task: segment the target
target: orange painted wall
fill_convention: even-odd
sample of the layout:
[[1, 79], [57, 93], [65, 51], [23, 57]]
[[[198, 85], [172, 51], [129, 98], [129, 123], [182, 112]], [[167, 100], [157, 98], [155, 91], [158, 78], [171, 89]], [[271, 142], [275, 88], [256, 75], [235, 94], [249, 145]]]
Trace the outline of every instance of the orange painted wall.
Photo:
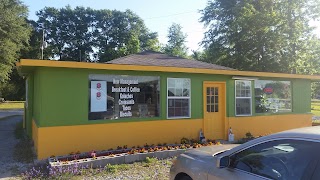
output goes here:
[[310, 126], [312, 125], [312, 114], [291, 114], [289, 115], [277, 115], [261, 116], [239, 117], [226, 117], [229, 121], [229, 127], [231, 127], [235, 136], [235, 139], [239, 139], [245, 137], [246, 132], [250, 132], [254, 136], [266, 135], [286, 130], [291, 129]]
[[83, 152], [87, 152], [93, 150], [105, 150], [111, 148], [115, 149], [118, 146], [126, 145], [129, 147], [140, 145], [141, 146], [147, 143], [149, 144], [166, 143], [180, 143], [181, 137], [192, 138], [198, 138], [200, 129], [202, 128], [202, 119], [190, 119], [186, 120], [169, 120], [153, 121], [141, 122], [119, 123], [100, 124], [90, 125], [67, 126], [47, 127], [42, 127], [38, 128], [38, 141], [35, 145], [37, 150], [38, 159], [46, 158], [52, 155], [63, 155], [78, 151]]
[[[115, 123], [88, 125], [69, 126], [43, 127], [38, 128], [33, 121], [33, 138], [37, 151], [38, 159], [43, 159], [53, 155], [65, 155], [75, 151], [88, 152], [92, 150], [105, 150], [111, 148], [115, 149], [118, 146], [122, 146], [127, 145], [128, 147], [137, 146], [141, 146], [145, 144], [172, 143], [179, 143], [182, 137], [198, 139], [199, 131], [202, 127], [203, 123], [203, 119], [189, 119], [185, 120], [168, 120], [122, 123]], [[243, 138], [248, 131], [254, 136], [265, 135], [285, 130], [302, 127], [311, 126], [311, 114], [291, 114], [289, 115], [276, 115], [262, 116], [240, 117], [227, 117], [226, 122], [232, 129], [236, 139]]]

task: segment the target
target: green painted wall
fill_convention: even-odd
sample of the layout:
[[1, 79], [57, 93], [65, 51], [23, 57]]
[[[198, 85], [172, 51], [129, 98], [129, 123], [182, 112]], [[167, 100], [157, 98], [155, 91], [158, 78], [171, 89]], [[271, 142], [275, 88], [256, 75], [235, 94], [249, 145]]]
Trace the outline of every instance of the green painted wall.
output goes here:
[[28, 100], [26, 103], [27, 103], [27, 108], [25, 105], [25, 126], [27, 134], [30, 137], [32, 137], [32, 123], [33, 109], [34, 91], [34, 78], [33, 74], [29, 74], [26, 80], [28, 85], [28, 91], [26, 95], [26, 96]]
[[[192, 112], [190, 120], [194, 119], [203, 118], [203, 81], [222, 81], [226, 82], [227, 88], [226, 97], [227, 101], [227, 109], [226, 113], [227, 117], [231, 117], [235, 116], [235, 87], [234, 80], [231, 79], [231, 76], [198, 74], [174, 73], [148, 72], [124, 71], [91, 70], [87, 69], [58, 68], [37, 68], [34, 73], [34, 90], [33, 117], [36, 121], [37, 125], [41, 127], [76, 125], [90, 124], [113, 123], [122, 122], [162, 120], [167, 118], [167, 98], [167, 78], [191, 78], [191, 108]], [[88, 120], [89, 102], [89, 74], [106, 74], [144, 76], [160, 76], [161, 97], [160, 102], [161, 110], [160, 117], [152, 118], [132, 118], [117, 120]], [[293, 108], [293, 113], [305, 113], [310, 112], [310, 96], [311, 92], [310, 87], [310, 80], [292, 80], [293, 96], [292, 104]], [[276, 78], [270, 78], [271, 81]], [[276, 79], [280, 81], [285, 79]]]
[[227, 95], [226, 93], [227, 98], [226, 103], [227, 101], [226, 106], [227, 112], [226, 116], [228, 117], [232, 117], [235, 116], [235, 81], [231, 79], [230, 78], [227, 82]]
[[309, 80], [292, 80], [292, 89], [293, 99], [292, 97], [293, 111], [295, 113], [302, 113], [311, 112], [311, 81]]
[[[74, 125], [89, 124], [127, 122], [134, 121], [156, 120], [167, 119], [166, 104], [166, 92], [167, 86], [166, 79], [169, 77], [191, 78], [191, 108], [192, 110], [191, 119], [203, 118], [203, 101], [202, 97], [203, 87], [203, 81], [226, 81], [229, 77], [221, 75], [188, 74], [182, 73], [139, 72], [131, 71], [116, 71], [94, 70], [59, 68], [39, 68], [35, 74], [35, 94], [37, 94], [37, 98], [35, 98], [34, 115], [37, 122], [38, 126], [43, 127], [51, 126]], [[143, 119], [144, 118], [135, 119], [107, 120], [88, 120], [89, 89], [89, 82], [88, 78], [89, 74], [107, 74], [128, 75], [151, 76], [160, 76], [161, 97], [160, 101], [161, 111], [160, 117]], [[41, 118], [41, 122], [37, 120]]]
[[42, 108], [41, 110], [42, 102], [42, 94], [45, 93], [43, 89], [40, 88], [42, 82], [40, 81], [41, 77], [40, 73], [39, 73], [38, 69], [36, 70], [35, 70], [33, 78], [34, 83], [33, 86], [34, 89], [33, 94], [33, 113], [33, 119], [34, 119], [36, 124], [39, 126], [40, 121], [39, 120], [41, 119], [41, 115], [43, 115]]

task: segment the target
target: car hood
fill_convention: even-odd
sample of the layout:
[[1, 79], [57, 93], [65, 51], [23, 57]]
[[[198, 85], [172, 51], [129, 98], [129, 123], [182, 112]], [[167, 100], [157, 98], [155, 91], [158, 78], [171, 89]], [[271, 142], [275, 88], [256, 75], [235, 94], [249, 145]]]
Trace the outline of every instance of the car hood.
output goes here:
[[239, 146], [239, 144], [225, 144], [221, 145], [206, 146], [199, 148], [190, 150], [184, 153], [185, 155], [190, 156], [196, 159], [211, 159], [214, 155], [219, 154], [225, 151], [233, 148], [237, 146]]
[[212, 168], [216, 169], [216, 162], [217, 158], [214, 154], [220, 154], [220, 153], [232, 148], [238, 146], [237, 144], [228, 144], [224, 145], [219, 145], [207, 146], [187, 151], [179, 156], [178, 155], [176, 167], [172, 166], [174, 167], [171, 169], [178, 168], [173, 171], [182, 172], [183, 172], [187, 174], [194, 179], [207, 179], [207, 174], [208, 172], [213, 170]]

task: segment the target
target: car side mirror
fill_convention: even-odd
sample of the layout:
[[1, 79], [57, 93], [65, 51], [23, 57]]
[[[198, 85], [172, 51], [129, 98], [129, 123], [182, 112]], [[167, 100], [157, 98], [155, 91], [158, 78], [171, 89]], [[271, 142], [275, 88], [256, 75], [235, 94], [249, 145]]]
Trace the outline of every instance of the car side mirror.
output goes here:
[[230, 157], [228, 156], [224, 156], [219, 158], [218, 157], [217, 163], [217, 167], [220, 168], [228, 167], [230, 163]]

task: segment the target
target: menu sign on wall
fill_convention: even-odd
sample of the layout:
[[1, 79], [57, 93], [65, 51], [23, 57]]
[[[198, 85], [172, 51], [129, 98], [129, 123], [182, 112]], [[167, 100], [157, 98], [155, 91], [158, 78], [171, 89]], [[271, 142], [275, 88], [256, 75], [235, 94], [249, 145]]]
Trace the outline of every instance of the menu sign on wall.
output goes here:
[[[120, 107], [120, 109], [119, 114], [120, 118], [125, 117], [132, 117], [132, 111], [131, 113], [132, 107], [135, 103], [134, 98], [134, 94], [132, 93], [140, 93], [140, 89], [141, 88], [134, 86], [139, 84], [139, 80], [137, 79], [113, 79], [112, 93], [119, 93], [119, 97], [118, 104]], [[119, 87], [114, 87], [117, 86]]]
[[91, 81], [91, 94], [90, 111], [93, 112], [102, 112], [107, 110], [107, 106], [106, 83], [105, 81]]

